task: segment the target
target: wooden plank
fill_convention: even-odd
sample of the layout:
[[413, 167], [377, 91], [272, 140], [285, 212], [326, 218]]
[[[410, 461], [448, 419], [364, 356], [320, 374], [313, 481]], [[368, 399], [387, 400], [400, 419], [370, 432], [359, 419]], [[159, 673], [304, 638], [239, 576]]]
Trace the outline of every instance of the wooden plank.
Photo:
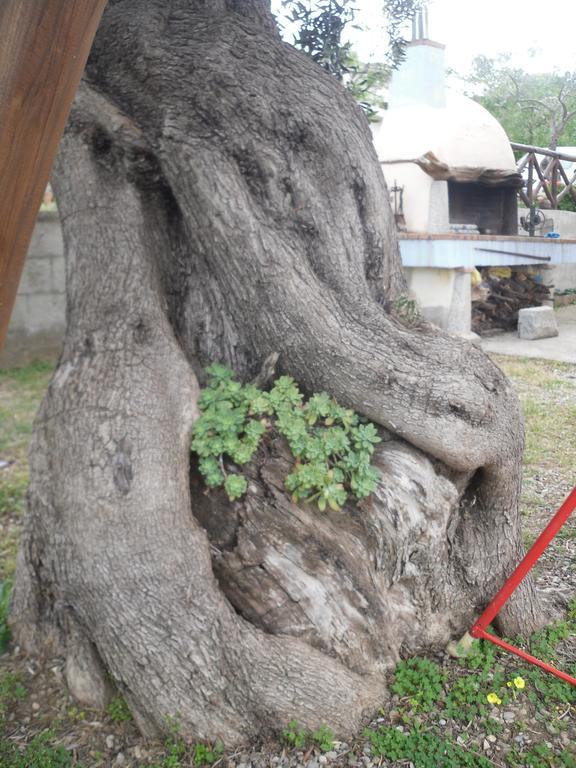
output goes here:
[[554, 207], [554, 201], [551, 195], [548, 183], [547, 184], [548, 180], [545, 175], [542, 171], [539, 162], [535, 158], [534, 167], [540, 180], [538, 185], [536, 187], [533, 194], [537, 195], [541, 187], [543, 189], [546, 196], [553, 207]]
[[520, 151], [545, 155], [546, 156], [555, 157], [561, 160], [576, 161], [576, 156], [559, 152], [545, 148], [511, 142], [510, 144], [512, 149]]
[[558, 201], [561, 201], [567, 194], [571, 195], [573, 199], [576, 199], [576, 190], [574, 187], [576, 180], [576, 171], [572, 176], [570, 180], [564, 170], [561, 163], [559, 165], [559, 170], [563, 178], [565, 183], [565, 187], [558, 195]]
[[38, 211], [61, 136], [103, 11], [108, 0], [0, 0], [0, 28], [2, 36], [0, 49], [0, 350], [4, 342], [26, 254]]

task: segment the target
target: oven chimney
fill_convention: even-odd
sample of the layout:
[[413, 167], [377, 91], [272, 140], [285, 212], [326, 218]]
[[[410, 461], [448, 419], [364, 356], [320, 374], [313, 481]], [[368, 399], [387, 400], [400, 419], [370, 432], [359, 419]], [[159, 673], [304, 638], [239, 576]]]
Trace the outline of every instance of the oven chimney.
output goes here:
[[419, 40], [429, 40], [428, 25], [428, 8], [422, 8], [417, 10], [412, 21], [412, 41]]
[[389, 108], [412, 106], [426, 106], [440, 108], [446, 107], [446, 96], [445, 85], [446, 71], [444, 50], [445, 46], [429, 39], [428, 10], [424, 8], [417, 11], [412, 22], [412, 39], [406, 46], [406, 56], [398, 69], [393, 72], [388, 98]]

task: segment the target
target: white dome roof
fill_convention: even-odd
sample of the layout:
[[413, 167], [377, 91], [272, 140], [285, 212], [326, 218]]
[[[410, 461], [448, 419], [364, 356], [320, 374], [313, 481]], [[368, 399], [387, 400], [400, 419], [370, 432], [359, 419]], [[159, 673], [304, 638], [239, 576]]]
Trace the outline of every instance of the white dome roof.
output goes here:
[[516, 163], [507, 135], [498, 121], [483, 107], [471, 99], [446, 90], [446, 107], [434, 107], [414, 104], [392, 108], [383, 113], [382, 122], [374, 132], [374, 143], [380, 160], [413, 160], [431, 151], [442, 162], [451, 167], [463, 167], [484, 168], [492, 170], [514, 170]]

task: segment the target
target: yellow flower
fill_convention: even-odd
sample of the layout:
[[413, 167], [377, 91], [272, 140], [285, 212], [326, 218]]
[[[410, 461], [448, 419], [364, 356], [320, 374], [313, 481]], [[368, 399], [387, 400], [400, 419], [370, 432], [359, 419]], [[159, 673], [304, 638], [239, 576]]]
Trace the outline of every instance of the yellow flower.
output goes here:
[[513, 681], [514, 685], [519, 689], [524, 689], [525, 687], [525, 682], [523, 678], [521, 677], [515, 677]]
[[493, 692], [487, 695], [487, 699], [490, 704], [499, 705], [503, 702], [502, 701], [498, 696], [496, 693]]

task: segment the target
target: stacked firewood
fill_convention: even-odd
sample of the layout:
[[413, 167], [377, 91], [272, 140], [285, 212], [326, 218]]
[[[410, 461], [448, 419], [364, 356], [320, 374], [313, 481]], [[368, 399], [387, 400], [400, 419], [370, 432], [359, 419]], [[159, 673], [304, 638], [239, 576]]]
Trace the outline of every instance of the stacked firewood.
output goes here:
[[528, 307], [541, 306], [544, 301], [551, 298], [551, 287], [538, 280], [530, 268], [519, 269], [486, 267], [479, 269], [481, 279], [472, 288], [472, 330], [483, 336], [495, 330], [511, 331], [517, 328], [518, 310]]

